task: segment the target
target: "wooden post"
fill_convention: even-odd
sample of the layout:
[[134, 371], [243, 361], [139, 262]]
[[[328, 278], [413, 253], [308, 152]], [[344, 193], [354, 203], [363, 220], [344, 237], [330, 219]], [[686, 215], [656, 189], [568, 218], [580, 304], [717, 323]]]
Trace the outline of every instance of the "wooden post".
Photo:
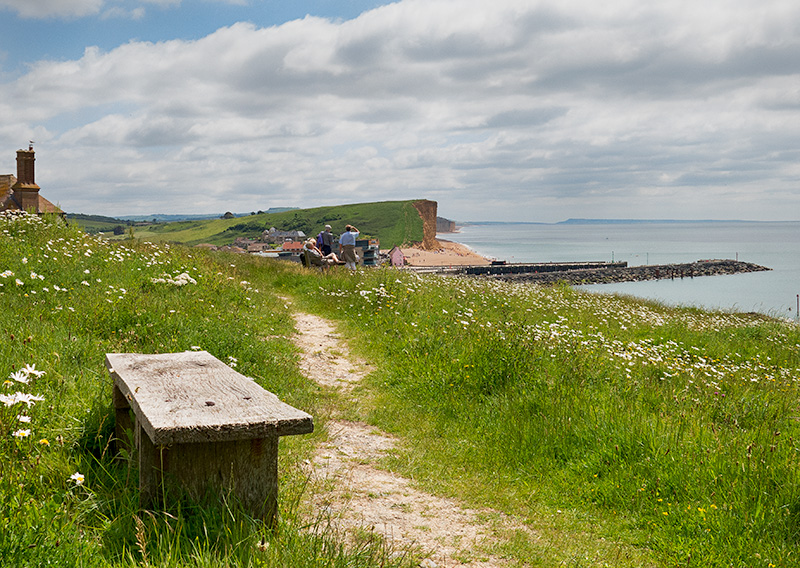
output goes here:
[[133, 422], [131, 418], [130, 404], [125, 396], [115, 383], [113, 390], [113, 402], [115, 409], [115, 437], [116, 451], [125, 450], [129, 452], [133, 450], [129, 443], [129, 436], [133, 429]]
[[160, 452], [158, 447], [154, 445], [145, 431], [137, 421], [135, 428], [135, 440], [138, 451], [139, 475], [139, 501], [140, 507], [145, 508], [152, 507], [158, 494], [162, 477], [160, 469]]

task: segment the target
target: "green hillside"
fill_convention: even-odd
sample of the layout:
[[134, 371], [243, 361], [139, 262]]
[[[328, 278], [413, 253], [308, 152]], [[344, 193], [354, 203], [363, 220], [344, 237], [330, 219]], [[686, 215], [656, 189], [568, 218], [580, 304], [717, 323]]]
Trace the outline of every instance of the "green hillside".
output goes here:
[[104, 232], [122, 234], [126, 231], [127, 227], [133, 224], [133, 222], [105, 216], [70, 213], [66, 216], [69, 223], [75, 224], [89, 234]]
[[265, 213], [229, 219], [195, 220], [160, 224], [135, 228], [135, 237], [156, 243], [164, 241], [182, 243], [190, 246], [202, 243], [218, 245], [229, 245], [238, 237], [258, 239], [263, 231], [273, 227], [284, 231], [299, 230], [310, 236], [315, 235], [327, 224], [331, 225], [335, 234], [342, 233], [346, 224], [354, 224], [364, 237], [379, 238], [382, 248], [422, 241], [423, 237], [423, 222], [413, 205], [414, 201], [364, 203], [294, 210], [271, 214]]

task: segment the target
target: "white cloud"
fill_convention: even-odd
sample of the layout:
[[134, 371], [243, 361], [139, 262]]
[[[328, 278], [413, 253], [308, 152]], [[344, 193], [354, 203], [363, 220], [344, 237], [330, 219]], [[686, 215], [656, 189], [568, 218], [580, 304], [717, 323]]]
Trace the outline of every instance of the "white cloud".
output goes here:
[[103, 11], [101, 15], [101, 20], [123, 19], [127, 19], [137, 21], [142, 20], [146, 14], [145, 8], [140, 6], [129, 10], [119, 6], [113, 6]]
[[[5, 131], [43, 131], [37, 179], [69, 211], [117, 213], [250, 211], [280, 204], [303, 205], [424, 197], [439, 199], [443, 210], [461, 219], [478, 217], [541, 220], [581, 204], [591, 211], [633, 209], [661, 211], [668, 217], [747, 217], [756, 211], [749, 202], [775, 202], [757, 210], [759, 215], [793, 217], [798, 205], [797, 175], [800, 98], [800, 4], [778, 0], [712, 0], [702, 3], [672, 0], [652, 4], [629, 0], [600, 3], [583, 0], [552, 1], [403, 0], [340, 23], [311, 16], [268, 29], [241, 22], [194, 41], [130, 42], [108, 52], [89, 47], [78, 61], [40, 62], [15, 82], [0, 85], [0, 123]], [[488, 194], [497, 209], [484, 206]]]
[[105, 0], [0, 0], [0, 6], [12, 10], [24, 18], [49, 18], [53, 17], [66, 18], [78, 18], [98, 14]]

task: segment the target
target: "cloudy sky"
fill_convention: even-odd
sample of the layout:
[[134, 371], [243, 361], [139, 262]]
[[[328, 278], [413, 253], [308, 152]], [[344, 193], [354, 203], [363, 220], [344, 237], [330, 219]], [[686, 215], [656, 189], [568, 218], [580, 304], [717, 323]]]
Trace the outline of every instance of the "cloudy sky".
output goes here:
[[15, 152], [35, 140], [37, 181], [43, 195], [67, 211], [105, 215], [246, 212], [281, 206], [307, 207], [373, 201], [424, 198], [438, 201], [440, 215], [457, 220], [507, 220], [553, 222], [572, 217], [614, 218], [800, 220], [800, 2], [794, 0], [403, 0], [393, 3], [363, 0], [0, 0], [0, 173], [16, 173]]

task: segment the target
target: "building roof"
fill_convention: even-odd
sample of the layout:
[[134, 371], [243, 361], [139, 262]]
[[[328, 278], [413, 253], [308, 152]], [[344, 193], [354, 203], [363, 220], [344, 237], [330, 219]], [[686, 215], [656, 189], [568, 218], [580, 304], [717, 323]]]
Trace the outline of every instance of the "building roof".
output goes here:
[[[14, 198], [13, 185], [17, 182], [17, 178], [11, 174], [0, 175], [0, 211], [13, 210], [21, 211], [22, 207]], [[64, 212], [58, 207], [37, 193], [38, 204], [36, 209], [36, 213], [48, 213], [63, 214]]]
[[247, 248], [248, 252], [258, 252], [266, 250], [272, 250], [272, 245], [269, 243], [258, 243], [256, 242], [248, 244]]

